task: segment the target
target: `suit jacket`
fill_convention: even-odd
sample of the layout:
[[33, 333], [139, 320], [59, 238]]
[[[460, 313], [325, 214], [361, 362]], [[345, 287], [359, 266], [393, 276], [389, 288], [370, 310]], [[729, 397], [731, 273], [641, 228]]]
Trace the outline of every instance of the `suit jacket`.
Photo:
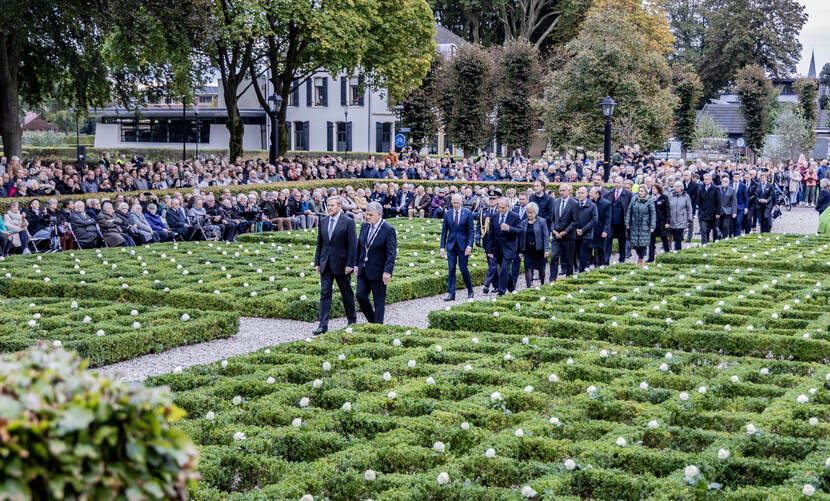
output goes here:
[[602, 232], [606, 233], [606, 238], [612, 234], [611, 229], [611, 219], [610, 214], [611, 204], [607, 199], [600, 197], [596, 200], [595, 204], [597, 208], [597, 221], [593, 228], [592, 243], [592, 248], [597, 248], [601, 245], [604, 249], [604, 240], [602, 236]]
[[459, 225], [455, 224], [455, 209], [450, 208], [446, 211], [444, 215], [441, 233], [440, 248], [448, 250], [453, 250], [457, 252], [463, 252], [468, 247], [472, 249], [475, 237], [474, 222], [473, 214], [468, 209], [460, 208]]
[[417, 195], [413, 198], [413, 202], [414, 208], [419, 210], [423, 209], [425, 210], [429, 208], [431, 203], [431, 195], [424, 193], [419, 199]]
[[523, 222], [527, 221], [527, 215], [526, 208], [521, 207], [518, 203], [517, 204], [513, 206], [510, 210], [518, 215], [519, 215], [521, 221]]
[[357, 265], [359, 269], [358, 274], [364, 273], [369, 280], [376, 281], [382, 280], [383, 273], [393, 273], [397, 250], [396, 230], [387, 221], [381, 221], [380, 226], [371, 245], [367, 250], [367, 241], [370, 228], [370, 224], [362, 224], [358, 241], [358, 256]]
[[699, 197], [699, 187], [697, 183], [692, 180], [688, 181], [690, 182], [683, 181], [684, 187], [684, 191], [688, 194], [693, 207], [695, 207], [698, 205]]
[[502, 214], [497, 213], [489, 217], [489, 229], [483, 240], [484, 247], [487, 254], [502, 255], [504, 259], [512, 259], [516, 257], [519, 251], [520, 239], [523, 232], [523, 227], [518, 215], [509, 211], [505, 215], [505, 222], [509, 227], [508, 231], [503, 231], [500, 226], [499, 221]]
[[721, 189], [710, 183], [708, 191], [705, 187], [700, 190], [699, 195], [699, 204], [698, 213], [700, 220], [709, 221], [714, 220], [716, 215], [720, 215], [722, 206], [721, 205]]
[[604, 197], [611, 203], [610, 210], [610, 219], [612, 225], [623, 225], [625, 221], [625, 214], [630, 204], [633, 195], [629, 190], [622, 189], [618, 198], [615, 200], [615, 189], [611, 189]]
[[72, 209], [70, 216], [70, 222], [75, 238], [83, 244], [94, 241], [99, 236], [96, 224], [96, 220], [92, 218], [85, 212], [79, 212]]
[[747, 187], [747, 185], [742, 182], [737, 183], [733, 183], [732, 186], [736, 193], [737, 209], [738, 211], [742, 211], [747, 208], [748, 208], [749, 198]]
[[[575, 232], [576, 226], [575, 219], [576, 211], [578, 207], [578, 203], [574, 197], [568, 197], [564, 204], [564, 209], [562, 209], [562, 198], [555, 199], [553, 205], [553, 222], [551, 226], [551, 235], [554, 232], [564, 232], [567, 234], [560, 239], [565, 240], [571, 240], [576, 237]], [[555, 236], [551, 238], [557, 238]]]
[[721, 214], [731, 216], [737, 214], [738, 205], [737, 198], [737, 193], [732, 186], [728, 186], [725, 190], [721, 186]]
[[394, 208], [400, 208], [402, 203], [404, 207], [408, 208], [412, 206], [414, 198], [414, 194], [411, 192], [404, 193], [403, 191], [396, 192], [394, 203]]
[[119, 225], [120, 220], [114, 214], [108, 214], [103, 211], [97, 216], [97, 221], [102, 233], [103, 238], [107, 245], [111, 247], [124, 245], [125, 241], [121, 233]]
[[166, 211], [165, 217], [168, 227], [171, 229], [178, 229], [186, 227], [187, 223], [187, 218], [185, 214], [183, 209], [180, 208], [177, 210], [170, 209]]
[[[755, 191], [757, 208], [763, 211], [763, 217], [769, 217], [773, 208], [776, 203], [776, 196], [775, 189], [772, 183], [768, 182], [764, 184], [758, 182]], [[766, 200], [766, 203], [760, 203], [761, 199]]]
[[326, 216], [322, 218], [318, 226], [318, 235], [314, 261], [315, 265], [320, 267], [321, 274], [328, 267], [335, 276], [345, 274], [345, 267], [355, 268], [358, 254], [357, 239], [354, 220], [341, 211], [334, 228], [330, 240], [328, 228], [331, 216]]
[[522, 234], [520, 244], [521, 252], [525, 252], [527, 247], [527, 232], [526, 230], [533, 226], [533, 234], [535, 239], [534, 244], [537, 251], [541, 250], [546, 253], [550, 251], [550, 244], [549, 231], [547, 227], [547, 220], [538, 217], [531, 226], [527, 220], [522, 223], [525, 230]]
[[574, 231], [574, 235], [577, 239], [592, 238], [593, 234], [593, 229], [597, 222], [598, 218], [598, 213], [597, 206], [590, 200], [586, 199], [586, 200], [581, 208], [578, 201], [575, 207], [575, 229], [581, 229], [583, 233], [583, 236], [576, 235], [576, 231]]

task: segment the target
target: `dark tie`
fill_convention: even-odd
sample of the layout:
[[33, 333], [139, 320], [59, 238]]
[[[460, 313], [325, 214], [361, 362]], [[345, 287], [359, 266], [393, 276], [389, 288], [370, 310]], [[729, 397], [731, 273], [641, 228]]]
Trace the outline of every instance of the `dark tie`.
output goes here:
[[559, 216], [561, 217], [563, 213], [565, 204], [565, 200], [563, 199], [560, 205], [560, 212]]
[[505, 216], [503, 215], [500, 216], [500, 221], [499, 225], [502, 226], [500, 225], [504, 224]]
[[460, 217], [459, 212], [458, 210], [455, 211], [455, 223], [456, 227], [458, 227], [460, 223], [459, 221]]
[[329, 225], [328, 230], [328, 236], [329, 240], [331, 240], [336, 221], [335, 219], [330, 217]]
[[372, 242], [375, 234], [377, 230], [378, 225], [371, 225], [367, 240], [367, 249]]

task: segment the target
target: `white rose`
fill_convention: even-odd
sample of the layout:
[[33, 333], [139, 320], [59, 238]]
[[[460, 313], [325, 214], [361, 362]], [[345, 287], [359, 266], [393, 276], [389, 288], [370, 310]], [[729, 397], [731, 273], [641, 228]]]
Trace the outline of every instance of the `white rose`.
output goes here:
[[238, 441], [242, 441], [246, 439], [246, 437], [244, 433], [240, 431], [239, 431], [235, 433], [234, 432], [233, 439]]
[[809, 399], [806, 395], [802, 394], [797, 397], [797, 402], [800, 404], [808, 403]]
[[687, 401], [689, 398], [689, 396], [687, 392], [681, 392], [679, 395], [679, 399], [682, 401]]
[[518, 438], [520, 438], [524, 436], [524, 433], [522, 429], [521, 428], [514, 430], [514, 436]]
[[448, 473], [444, 472], [441, 472], [437, 477], [437, 483], [440, 485], [444, 485], [448, 484], [450, 480], [449, 477]]
[[352, 410], [352, 406], [350, 402], [345, 402], [341, 407], [342, 410], [347, 411], [347, 412]]
[[345, 358], [345, 354], [341, 354], [338, 356], [338, 360], [340, 361], [344, 361], [346, 357]]
[[310, 401], [308, 397], [304, 397], [300, 400], [299, 404], [301, 408], [309, 407], [310, 403]]
[[435, 384], [435, 380], [431, 377], [428, 377], [426, 380], [426, 384], [430, 385], [434, 385]]
[[393, 341], [393, 346], [398, 347], [402, 346], [401, 345], [401, 343], [400, 339], [396, 338]]
[[312, 387], [316, 389], [321, 387], [322, 383], [323, 382], [319, 379], [315, 379], [312, 383]]
[[818, 419], [815, 417], [811, 417], [808, 422], [810, 426], [816, 426], [818, 423]]
[[472, 340], [473, 343], [475, 344], [479, 343], [479, 339], [477, 337], [473, 337]]
[[382, 379], [387, 382], [391, 381], [392, 378], [390, 373], [388, 372], [384, 372], [382, 375]]
[[493, 314], [494, 317], [499, 317], [499, 313], [498, 311], [494, 311]]
[[561, 422], [559, 418], [557, 417], [551, 417], [549, 421], [552, 424], [558, 427], [561, 426]]
[[648, 423], [648, 428], [652, 429], [656, 429], [659, 425], [658, 421], [654, 420], [650, 420]]
[[528, 498], [532, 498], [536, 496], [537, 496], [538, 493], [531, 487], [526, 485], [522, 487], [521, 493], [522, 497]]
[[91, 317], [87, 316], [86, 316], [82, 319], [82, 323], [87, 324], [85, 323], [90, 323], [92, 321]]
[[550, 374], [548, 378], [548, 381], [552, 383], [560, 382], [559, 381], [559, 377], [555, 374]]
[[445, 450], [445, 444], [442, 442], [438, 441], [433, 444], [433, 449], [439, 453], [443, 453]]
[[178, 366], [174, 368], [173, 373], [176, 374], [182, 374], [183, 370], [182, 366]]
[[242, 397], [237, 395], [238, 396], [233, 397], [232, 402], [232, 404], [236, 406], [237, 405], [241, 404], [242, 400]]
[[331, 370], [331, 366], [330, 362], [327, 361], [322, 364], [322, 370], [325, 371], [329, 371]]
[[468, 364], [464, 366], [464, 368], [465, 372], [469, 372], [473, 370], [473, 369], [472, 365]]
[[485, 452], [485, 457], [489, 459], [491, 459], [495, 457], [496, 453], [495, 449], [493, 448], [488, 448]]
[[466, 431], [469, 430], [470, 426], [468, 422], [462, 422], [460, 426], [462, 430]]
[[662, 371], [668, 371], [669, 368], [667, 364], [666, 363], [662, 363], [659, 367], [659, 370]]
[[416, 364], [416, 361], [414, 360], [410, 360], [407, 362], [407, 366], [410, 368], [415, 368]]
[[809, 497], [814, 495], [815, 493], [815, 487], [810, 484], [804, 484], [803, 488], [802, 489], [802, 494]]
[[180, 320], [183, 322], [189, 321], [191, 317], [186, 313], [185, 313], [181, 315]]
[[590, 385], [587, 389], [586, 392], [589, 394], [595, 393], [597, 390], [597, 389], [594, 385]]
[[306, 494], [301, 497], [300, 501], [314, 501], [314, 499], [312, 495], [310, 494]]
[[442, 351], [442, 347], [440, 345], [436, 345], [435, 348], [436, 352], [440, 352]]
[[569, 458], [565, 460], [564, 465], [567, 469], [571, 471], [575, 469], [576, 468], [576, 464], [574, 460]]
[[222, 360], [220, 364], [221, 367], [223, 368], [227, 368], [228, 364], [228, 361], [226, 360]]
[[374, 481], [376, 478], [376, 474], [373, 470], [369, 469], [365, 471], [364, 475], [364, 479], [367, 481]]
[[760, 369], [759, 373], [761, 376], [765, 376], [769, 375], [769, 369], [767, 368], [764, 368]]
[[753, 423], [752, 425], [751, 423], [746, 426], [746, 430], [747, 434], [755, 434], [757, 430], [756, 429], [756, 428]]
[[141, 326], [140, 322], [136, 321], [137, 322], [133, 322], [132, 327], [135, 329], [139, 329]]
[[215, 417], [215, 415], [213, 411], [208, 411], [210, 412], [207, 412], [206, 416], [205, 416], [207, 420], [213, 420]]
[[387, 398], [391, 400], [395, 399], [397, 395], [395, 391], [390, 391], [387, 396]]
[[29, 327], [35, 327], [37, 325], [37, 321], [33, 319], [32, 319], [28, 321], [28, 322]]
[[699, 475], [699, 470], [697, 466], [693, 465], [690, 465], [684, 468], [684, 477], [689, 480], [693, 480], [694, 479]]
[[503, 398], [500, 392], [493, 392], [490, 397], [490, 400], [493, 401], [499, 401], [503, 399]]
[[58, 348], [62, 347], [62, 342], [59, 340], [54, 340], [53, 342], [53, 346], [56, 348]]
[[73, 301], [70, 306], [72, 309], [76, 309], [78, 308], [78, 304], [77, 301]]
[[722, 448], [718, 450], [718, 458], [722, 460], [729, 458], [730, 454], [730, 452], [726, 449]]
[[130, 313], [131, 316], [137, 316], [139, 314], [138, 310], [133, 309]]
[[608, 351], [603, 349], [599, 353], [599, 357], [602, 358], [607, 358], [608, 356]]
[[644, 381], [640, 383], [639, 386], [641, 390], [647, 390], [649, 387], [648, 383]]
[[702, 395], [706, 394], [707, 390], [708, 389], [704, 386], [700, 386], [697, 391], [698, 391], [698, 393]]
[[628, 444], [627, 443], [626, 439], [622, 437], [618, 437], [616, 441], [616, 445], [620, 447], [624, 447]]
[[733, 383], [738, 383], [740, 380], [738, 376], [733, 375], [733, 376], [730, 377], [730, 381]]
[[302, 419], [300, 418], [294, 418], [292, 421], [292, 426], [296, 428], [301, 427], [302, 423]]
[[271, 377], [268, 377], [266, 381], [266, 384], [270, 385], [275, 383], [275, 378]]

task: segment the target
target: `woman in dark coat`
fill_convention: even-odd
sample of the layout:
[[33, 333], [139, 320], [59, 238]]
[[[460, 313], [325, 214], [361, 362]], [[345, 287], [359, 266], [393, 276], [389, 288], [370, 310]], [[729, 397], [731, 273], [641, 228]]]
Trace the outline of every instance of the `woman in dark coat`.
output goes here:
[[542, 219], [537, 218], [539, 209], [536, 203], [530, 202], [525, 208], [527, 215], [527, 220], [525, 231], [522, 235], [521, 242], [521, 249], [520, 260], [523, 253], [526, 283], [528, 288], [531, 286], [533, 279], [533, 271], [538, 270], [541, 284], [545, 284], [545, 271], [547, 263], [547, 259], [550, 254], [550, 244], [549, 233], [546, 222]]
[[119, 225], [120, 220], [117, 220], [111, 202], [105, 202], [102, 207], [102, 211], [97, 215], [97, 222], [105, 242], [108, 247], [124, 246], [125, 239], [121, 232]]
[[670, 250], [668, 238], [669, 216], [668, 218], [669, 204], [668, 197], [663, 192], [663, 186], [655, 183], [652, 187], [652, 199], [654, 203], [656, 214], [656, 225], [654, 231], [651, 235], [650, 240], [648, 262], [654, 262], [656, 251], [656, 241], [658, 237], [661, 240], [663, 245], [663, 251], [667, 254]]
[[626, 228], [629, 232], [630, 245], [632, 249], [636, 251], [638, 255], [637, 265], [642, 267], [646, 252], [651, 240], [651, 233], [653, 233], [656, 225], [656, 212], [653, 201], [648, 195], [646, 187], [642, 184], [638, 190], [638, 196], [634, 197], [631, 201], [625, 215], [625, 222]]

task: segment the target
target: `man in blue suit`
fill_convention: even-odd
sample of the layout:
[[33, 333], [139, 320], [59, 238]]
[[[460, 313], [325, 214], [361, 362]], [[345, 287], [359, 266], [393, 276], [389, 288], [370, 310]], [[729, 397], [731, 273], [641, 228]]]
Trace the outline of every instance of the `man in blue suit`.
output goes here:
[[514, 290], [514, 285], [511, 281], [510, 268], [513, 259], [518, 256], [519, 248], [519, 241], [522, 231], [521, 223], [518, 215], [508, 210], [508, 202], [506, 198], [500, 198], [498, 204], [498, 213], [489, 217], [489, 230], [483, 238], [484, 247], [488, 258], [495, 259], [498, 270], [498, 295], [502, 296], [509, 290]]
[[593, 229], [597, 223], [598, 217], [597, 207], [592, 201], [588, 200], [588, 190], [584, 187], [580, 187], [577, 192], [577, 201], [579, 205], [576, 209], [575, 218], [575, 231], [576, 235], [574, 251], [575, 252], [574, 261], [578, 258], [578, 271], [581, 272], [589, 269], [591, 258], [591, 251], [590, 244], [593, 237]]
[[605, 264], [609, 264], [613, 239], [617, 239], [620, 254], [619, 258], [619, 262], [624, 262], [626, 257], [625, 252], [626, 234], [624, 222], [626, 212], [633, 196], [631, 192], [623, 188], [623, 178], [618, 175], [614, 182], [616, 188], [607, 192], [605, 198], [611, 203], [610, 215], [612, 232], [606, 241], [605, 258]]
[[737, 214], [734, 226], [732, 229], [732, 237], [740, 236], [743, 230], [743, 222], [744, 218], [748, 212], [749, 198], [747, 187], [747, 184], [743, 183], [740, 176], [736, 176], [733, 178], [732, 187], [736, 193], [737, 207]]
[[576, 233], [575, 213], [578, 205], [571, 195], [572, 186], [567, 183], [562, 183], [559, 187], [560, 197], [554, 200], [553, 207], [553, 221], [551, 227], [552, 242], [551, 247], [550, 282], [554, 282], [558, 278], [560, 263], [566, 276], [573, 274], [573, 263]]
[[[385, 307], [386, 289], [392, 277], [397, 251], [396, 230], [382, 219], [383, 207], [379, 202], [370, 202], [366, 211], [366, 224], [362, 225], [358, 240], [357, 279], [356, 299], [368, 322], [382, 324], [384, 319]], [[374, 300], [374, 308], [369, 299], [370, 291]]]
[[468, 266], [468, 260], [471, 253], [475, 238], [473, 215], [468, 209], [463, 208], [463, 197], [459, 194], [454, 194], [451, 199], [452, 208], [444, 213], [440, 244], [440, 254], [442, 258], [448, 259], [448, 296], [443, 300], [448, 301], [455, 301], [456, 277], [456, 263], [457, 263], [468, 291], [468, 298], [474, 298], [474, 292]]
[[605, 256], [606, 242], [609, 238], [611, 234], [611, 220], [610, 216], [611, 202], [602, 196], [602, 188], [598, 187], [592, 187], [589, 193], [591, 199], [597, 207], [597, 221], [593, 228], [593, 232], [590, 244], [590, 249], [593, 255], [593, 263], [597, 266], [605, 265]]
[[319, 322], [319, 327], [312, 332], [315, 336], [326, 332], [331, 308], [333, 282], [337, 281], [349, 325], [356, 323], [356, 316], [354, 296], [351, 284], [351, 273], [355, 267], [358, 251], [355, 224], [352, 218], [345, 216], [341, 210], [342, 204], [340, 197], [335, 195], [328, 198], [326, 202], [328, 216], [324, 217], [319, 223], [317, 243], [314, 262], [315, 268], [321, 279], [321, 292], [318, 316]]
[[181, 207], [181, 203], [177, 198], [173, 198], [170, 206], [166, 212], [165, 216], [168, 227], [176, 234], [185, 240], [191, 240], [194, 232], [194, 228], [189, 223], [186, 215], [184, 211]]
[[[529, 197], [527, 191], [523, 191], [518, 194], [518, 202], [512, 207], [511, 211], [519, 215], [523, 230], [523, 234], [526, 229], [527, 221], [527, 213], [525, 208], [529, 202]], [[517, 284], [519, 275], [521, 258], [517, 257], [511, 265], [511, 278], [514, 284]]]

